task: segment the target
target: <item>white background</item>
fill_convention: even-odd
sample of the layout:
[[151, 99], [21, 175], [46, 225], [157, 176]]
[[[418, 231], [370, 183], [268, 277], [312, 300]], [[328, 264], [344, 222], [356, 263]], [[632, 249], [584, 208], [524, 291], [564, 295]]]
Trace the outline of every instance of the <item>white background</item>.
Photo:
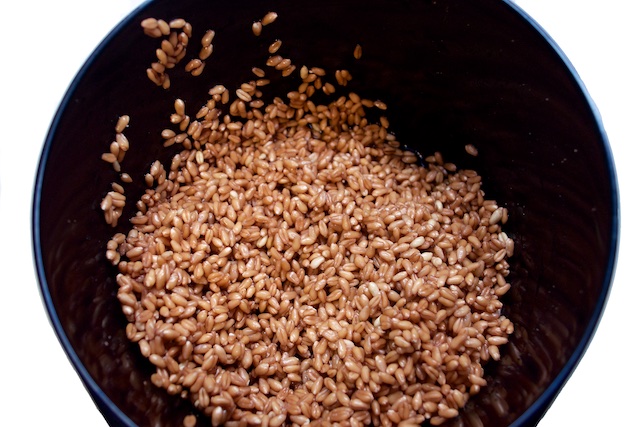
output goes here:
[[[43, 309], [33, 269], [30, 228], [31, 198], [35, 171], [43, 141], [57, 106], [78, 69], [105, 35], [127, 14], [139, 4], [140, 0], [85, 1], [75, 0], [37, 1], [12, 2], [11, 9], [4, 8], [0, 34], [2, 42], [0, 69], [0, 228], [0, 296], [0, 390], [0, 425], [106, 426], [105, 422], [85, 391], [57, 341]], [[614, 153], [620, 186], [622, 211], [622, 235], [616, 275], [609, 302], [597, 333], [581, 363], [541, 423], [542, 427], [567, 426], [634, 425], [635, 421], [640, 373], [636, 364], [638, 346], [636, 341], [640, 296], [636, 258], [640, 233], [634, 217], [639, 208], [637, 179], [640, 151], [638, 137], [640, 118], [640, 27], [635, 20], [634, 2], [626, 0], [593, 1], [587, 0], [518, 0], [518, 4], [543, 26], [565, 53], [578, 72], [599, 109]]]

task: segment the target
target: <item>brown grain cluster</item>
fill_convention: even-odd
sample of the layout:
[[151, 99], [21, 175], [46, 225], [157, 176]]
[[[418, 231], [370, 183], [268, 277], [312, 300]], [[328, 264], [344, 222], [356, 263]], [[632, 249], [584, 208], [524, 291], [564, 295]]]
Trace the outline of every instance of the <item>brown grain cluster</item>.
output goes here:
[[[139, 210], [127, 235], [118, 233], [107, 244], [107, 257], [117, 268], [118, 297], [128, 321], [127, 335], [157, 369], [150, 379], [157, 386], [188, 399], [211, 419], [212, 425], [333, 425], [416, 426], [428, 419], [433, 426], [456, 416], [467, 401], [485, 385], [483, 363], [500, 358], [499, 347], [506, 343], [514, 325], [501, 314], [503, 295], [510, 289], [508, 257], [513, 254], [514, 242], [500, 228], [508, 219], [507, 209], [484, 197], [481, 177], [473, 170], [459, 170], [437, 153], [423, 159], [397, 142], [384, 115], [377, 124], [367, 119], [368, 109], [387, 110], [384, 101], [364, 99], [352, 92], [322, 106], [311, 99], [317, 89], [331, 96], [335, 91], [323, 68], [303, 66], [299, 70], [299, 87], [265, 106], [260, 87], [269, 83], [262, 68], [252, 68], [257, 80], [248, 81], [232, 92], [221, 84], [209, 89], [210, 98], [191, 119], [183, 100], [177, 99], [170, 120], [174, 127], [162, 131], [163, 145], [183, 144], [167, 168], [156, 160], [145, 178], [149, 188], [136, 205]], [[277, 55], [280, 41], [270, 45], [267, 66], [277, 68], [285, 59]], [[346, 69], [334, 73], [337, 85], [345, 86], [353, 77]], [[259, 25], [269, 25], [277, 15], [268, 13]], [[284, 71], [296, 66], [287, 61], [278, 69]], [[194, 425], [195, 417], [188, 416], [184, 425]]]
[[[164, 19], [148, 18], [141, 21], [141, 27], [146, 35], [156, 38], [163, 38], [160, 46], [155, 52], [157, 60], [146, 70], [148, 78], [158, 86], [168, 89], [170, 85], [170, 77], [166, 71], [173, 68], [186, 57], [188, 43], [192, 35], [193, 29], [190, 23], [181, 18], [174, 19], [167, 23]], [[185, 65], [185, 70], [195, 76], [199, 75], [203, 72], [205, 64], [204, 60], [210, 56], [213, 50], [212, 41], [215, 33], [209, 29], [201, 39], [202, 46], [198, 57], [191, 60]]]
[[[102, 154], [101, 158], [106, 162], [111, 164], [114, 170], [120, 174], [120, 178], [123, 183], [129, 183], [132, 181], [130, 176], [126, 173], [122, 172], [121, 163], [124, 159], [126, 153], [129, 149], [129, 141], [123, 132], [129, 124], [130, 119], [128, 115], [123, 115], [119, 117], [115, 126], [115, 140], [110, 143], [109, 152]], [[123, 186], [116, 182], [112, 182], [110, 191], [105, 195], [100, 204], [100, 207], [103, 212], [106, 223], [114, 227], [117, 225], [118, 221], [122, 214], [126, 202], [126, 198]]]
[[245, 122], [232, 121], [230, 116], [201, 124], [206, 131], [174, 159], [168, 173], [158, 166], [155, 173], [158, 185], [143, 197], [144, 209], [130, 221], [135, 225], [127, 236], [117, 234], [109, 245], [119, 256], [118, 297], [130, 322], [126, 333], [157, 368], [151, 380], [171, 393], [188, 397], [217, 424], [245, 421], [258, 426], [264, 418], [297, 425], [327, 421], [365, 425], [418, 424], [428, 417], [433, 425], [455, 416], [470, 396], [484, 385], [482, 362], [500, 357], [498, 346], [505, 343], [514, 326], [500, 314], [500, 297], [509, 289], [507, 256], [513, 251], [513, 242], [499, 229], [508, 213], [493, 201], [484, 199], [480, 178], [474, 171], [458, 171], [436, 154], [426, 159], [426, 167], [418, 166], [415, 153], [403, 150], [382, 125], [367, 123], [362, 103], [355, 94], [324, 106], [307, 102], [297, 109], [279, 99]]
[[278, 16], [276, 12], [269, 12], [264, 15], [261, 19], [252, 23], [252, 31], [255, 36], [260, 36], [262, 32], [263, 27], [272, 24], [276, 20]]

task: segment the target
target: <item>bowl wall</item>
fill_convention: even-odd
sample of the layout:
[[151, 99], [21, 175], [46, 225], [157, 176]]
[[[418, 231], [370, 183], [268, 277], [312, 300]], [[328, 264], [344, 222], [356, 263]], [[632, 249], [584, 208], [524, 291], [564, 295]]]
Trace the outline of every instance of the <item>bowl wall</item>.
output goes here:
[[[388, 106], [387, 116], [399, 141], [427, 156], [436, 151], [460, 167], [476, 169], [483, 177], [485, 193], [509, 209], [510, 219], [504, 230], [516, 240], [515, 256], [510, 260], [512, 288], [505, 301], [505, 312], [515, 324], [515, 332], [499, 363], [487, 366], [488, 385], [450, 425], [495, 426], [535, 424], [563, 385], [584, 352], [603, 310], [613, 272], [618, 236], [617, 189], [611, 156], [599, 118], [572, 68], [550, 40], [531, 21], [507, 3], [484, 0], [435, 2], [375, 0], [273, 1], [250, 0], [241, 2], [194, 0], [180, 2], [161, 0], [145, 4], [116, 28], [88, 61], [68, 91], [46, 139], [36, 182], [33, 214], [34, 254], [45, 305], [62, 345], [106, 418], [113, 425], [179, 425], [191, 405], [156, 388], [147, 380], [153, 369], [124, 335], [125, 320], [116, 297], [115, 272], [104, 257], [106, 242], [115, 231], [125, 231], [135, 203], [129, 203], [116, 230], [105, 224], [98, 204], [117, 176], [100, 157], [114, 137], [114, 126], [119, 114], [131, 115], [131, 125], [125, 132], [132, 145], [122, 165], [135, 181], [125, 187], [129, 202], [137, 200], [145, 189], [143, 177], [154, 159], [169, 160], [177, 149], [162, 149], [161, 130], [168, 126], [174, 98], [184, 98], [193, 116], [207, 98], [207, 89], [220, 82], [231, 88], [252, 78], [251, 67], [265, 63], [268, 45], [277, 37], [284, 41], [282, 50], [298, 64], [349, 69], [354, 77], [348, 88], [364, 97], [384, 100]], [[171, 75], [171, 89], [164, 91], [147, 80], [146, 71], [160, 42], [144, 35], [138, 22], [149, 16], [168, 20], [182, 16], [194, 26], [194, 44], [209, 27], [215, 30], [214, 52], [201, 76], [192, 77], [178, 66]], [[250, 31], [251, 23], [270, 10], [278, 11], [279, 19], [257, 38]], [[295, 83], [292, 77], [270, 86], [271, 95], [282, 95]], [[464, 145], [474, 143], [480, 154], [476, 158], [465, 154]], [[363, 46], [363, 58], [357, 62], [351, 54], [357, 42]]]

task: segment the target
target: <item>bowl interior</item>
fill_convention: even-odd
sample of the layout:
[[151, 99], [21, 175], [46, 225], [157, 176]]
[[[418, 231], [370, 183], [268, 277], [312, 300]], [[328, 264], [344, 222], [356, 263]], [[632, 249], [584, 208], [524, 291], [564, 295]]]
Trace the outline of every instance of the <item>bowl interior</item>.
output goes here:
[[[127, 218], [135, 212], [130, 202], [116, 230], [105, 224], [98, 204], [117, 176], [100, 157], [114, 137], [114, 126], [119, 114], [132, 116], [126, 133], [132, 145], [122, 166], [135, 180], [125, 188], [129, 202], [137, 200], [145, 189], [143, 177], [154, 159], [169, 160], [176, 150], [163, 148], [159, 132], [167, 126], [175, 97], [184, 98], [192, 115], [207, 100], [207, 89], [220, 82], [231, 89], [252, 78], [251, 67], [265, 62], [268, 45], [277, 37], [284, 41], [282, 49], [295, 63], [334, 69], [348, 68], [354, 77], [347, 90], [388, 103], [387, 115], [398, 140], [426, 156], [436, 151], [460, 167], [476, 169], [483, 177], [486, 194], [508, 208], [511, 216], [505, 230], [515, 239], [516, 251], [510, 262], [512, 287], [504, 308], [517, 327], [511, 341], [502, 351], [504, 359], [487, 367], [488, 385], [450, 425], [497, 426], [533, 424], [543, 414], [584, 352], [603, 309], [611, 278], [617, 242], [617, 192], [610, 153], [598, 118], [574, 72], [545, 36], [508, 3], [481, 0], [440, 2], [372, 0], [274, 1], [247, 0], [243, 2], [195, 0], [179, 2], [159, 0], [140, 7], [105, 40], [78, 75], [64, 100], [45, 143], [35, 189], [33, 220], [35, 258], [45, 304], [60, 340], [97, 404], [112, 424], [179, 425], [191, 406], [149, 384], [150, 365], [124, 335], [125, 320], [116, 297], [114, 271], [104, 257], [105, 244], [114, 232], [127, 230]], [[170, 19], [182, 17], [194, 25], [194, 43], [209, 27], [215, 30], [214, 52], [201, 76], [194, 77], [176, 67], [169, 90], [161, 90], [145, 77], [159, 42], [144, 35], [138, 22], [147, 17]], [[270, 10], [278, 11], [279, 19], [257, 39], [250, 30], [251, 23]], [[271, 86], [272, 95], [284, 95], [293, 82], [293, 76]], [[464, 145], [474, 143], [480, 154], [476, 158], [465, 154]], [[363, 58], [356, 62], [352, 52], [357, 42], [363, 46]]]

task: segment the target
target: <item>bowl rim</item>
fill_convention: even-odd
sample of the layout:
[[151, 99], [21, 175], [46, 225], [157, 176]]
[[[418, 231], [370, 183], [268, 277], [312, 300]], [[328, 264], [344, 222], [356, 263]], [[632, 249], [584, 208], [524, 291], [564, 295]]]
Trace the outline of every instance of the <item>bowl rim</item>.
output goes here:
[[44, 265], [41, 245], [40, 218], [41, 195], [47, 163], [54, 137], [63, 115], [81, 81], [96, 60], [121, 30], [132, 22], [134, 17], [154, 1], [146, 0], [132, 10], [108, 33], [87, 58], [71, 82], [53, 118], [45, 139], [38, 164], [33, 190], [31, 224], [33, 258], [42, 302], [45, 307], [49, 321], [66, 355], [97, 408], [110, 426], [114, 421], [119, 425], [130, 427], [136, 427], [135, 423], [110, 399], [93, 378], [80, 359], [70, 342], [58, 317], [49, 288]]
[[[606, 306], [610, 293], [614, 278], [620, 242], [620, 196], [615, 164], [612, 151], [600, 112], [575, 68], [565, 53], [545, 29], [531, 16], [512, 0], [503, 0], [503, 3], [509, 6], [527, 23], [533, 28], [554, 51], [571, 75], [581, 92], [587, 105], [590, 109], [600, 135], [609, 177], [609, 188], [611, 195], [610, 206], [611, 210], [610, 241], [605, 273], [602, 283], [602, 288], [594, 309], [583, 334], [574, 351], [565, 363], [563, 367], [549, 385], [530, 407], [521, 414], [510, 426], [516, 427], [534, 425], [542, 418], [573, 373], [587, 350], [596, 332]], [[531, 424], [534, 419], [535, 423]]]
[[[583, 334], [575, 349], [560, 371], [538, 398], [510, 425], [514, 427], [535, 425], [544, 415], [573, 373], [589, 346], [595, 334], [607, 303], [614, 277], [620, 242], [620, 212], [619, 189], [613, 155], [600, 113], [579, 75], [564, 52], [540, 24], [512, 0], [502, 0], [503, 5], [509, 8], [537, 32], [559, 58], [578, 86], [592, 114], [601, 138], [608, 173], [611, 196], [610, 205], [612, 216], [610, 227], [610, 244], [602, 288], [594, 309]], [[90, 396], [109, 425], [114, 424], [135, 427], [136, 425], [107, 395], [94, 380], [72, 346], [57, 315], [48, 286], [41, 247], [40, 217], [41, 209], [41, 195], [47, 162], [55, 134], [65, 110], [79, 84], [89, 69], [115, 36], [154, 1], [146, 0], [127, 14], [104, 38], [85, 61], [73, 79], [57, 109], [46, 136], [39, 159], [34, 184], [31, 211], [31, 238], [34, 267], [38, 281], [40, 295], [50, 323], [62, 348]]]

